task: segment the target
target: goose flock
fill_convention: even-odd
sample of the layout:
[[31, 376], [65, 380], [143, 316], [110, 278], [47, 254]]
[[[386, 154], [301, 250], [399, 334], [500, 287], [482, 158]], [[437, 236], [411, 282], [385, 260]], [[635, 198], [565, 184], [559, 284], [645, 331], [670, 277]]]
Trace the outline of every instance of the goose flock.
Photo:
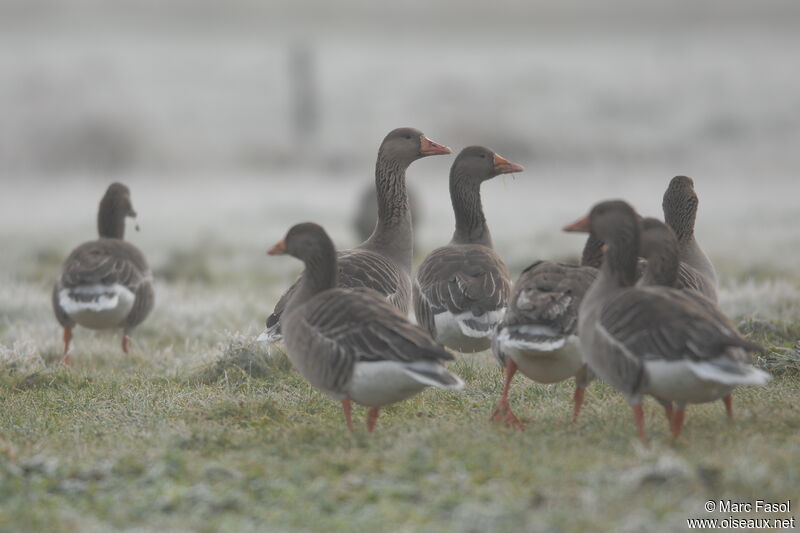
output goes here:
[[[338, 251], [322, 226], [309, 222], [294, 225], [267, 254], [289, 255], [303, 262], [305, 270], [277, 301], [259, 341], [284, 344], [292, 365], [310, 384], [341, 403], [348, 429], [352, 431], [352, 402], [367, 407], [367, 430], [374, 431], [381, 407], [407, 399], [430, 386], [446, 390], [462, 390], [464, 381], [445, 367], [456, 358], [453, 352], [467, 354], [491, 349], [504, 373], [502, 393], [490, 419], [511, 428], [524, 429], [509, 403], [509, 388], [517, 372], [538, 383], [549, 384], [575, 378], [573, 421], [578, 419], [587, 386], [598, 377], [623, 394], [630, 404], [639, 437], [646, 444], [642, 398], [647, 394], [663, 405], [674, 440], [679, 437], [687, 405], [723, 400], [728, 417], [733, 417], [732, 390], [740, 385], [765, 385], [771, 377], [751, 364], [751, 354], [763, 349], [742, 336], [717, 305], [717, 273], [693, 235], [699, 200], [690, 177], [673, 177], [663, 197], [664, 221], [642, 217], [624, 200], [601, 201], [563, 231], [588, 233], [579, 265], [537, 259], [514, 281], [493, 243], [481, 201], [481, 184], [501, 174], [523, 172], [523, 167], [480, 145], [463, 148], [451, 166], [448, 183], [456, 225], [450, 242], [432, 251], [412, 272], [413, 234], [406, 179], [407, 168], [418, 159], [452, 152], [412, 127], [390, 131], [379, 147], [375, 171], [377, 221], [370, 236], [356, 248]], [[64, 363], [70, 365], [69, 350], [75, 325], [96, 329], [122, 328], [122, 349], [127, 353], [131, 331], [147, 317], [154, 304], [152, 276], [143, 253], [124, 239], [126, 217], [136, 217], [128, 187], [114, 182], [101, 199], [98, 216], [98, 239], [79, 245], [67, 258], [52, 293], [53, 312], [63, 329]], [[416, 323], [408, 319], [412, 307]]]

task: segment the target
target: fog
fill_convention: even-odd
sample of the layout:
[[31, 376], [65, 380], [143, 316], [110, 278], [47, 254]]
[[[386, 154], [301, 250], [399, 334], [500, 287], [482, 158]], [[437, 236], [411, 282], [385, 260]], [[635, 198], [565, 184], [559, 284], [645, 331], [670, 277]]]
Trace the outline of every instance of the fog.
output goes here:
[[[798, 168], [800, 164], [800, 73], [795, 66], [800, 45], [800, 8], [796, 2], [673, 2], [665, 5], [618, 0], [601, 6], [587, 0], [561, 3], [525, 2], [298, 3], [224, 2], [86, 2], [0, 2], [0, 243], [6, 252], [0, 266], [11, 278], [22, 275], [32, 254], [47, 246], [64, 251], [93, 236], [96, 205], [109, 181], [125, 181], [131, 188], [143, 231], [128, 235], [147, 252], [156, 267], [172, 250], [200, 246], [209, 238], [230, 245], [228, 268], [240, 268], [231, 257], [245, 257], [260, 269], [291, 269], [293, 265], [268, 263], [262, 252], [294, 223], [311, 219], [325, 224], [341, 248], [357, 243], [351, 224], [358, 196], [372, 182], [375, 154], [382, 137], [393, 127], [411, 125], [456, 151], [470, 144], [484, 144], [527, 168], [524, 173], [484, 184], [484, 204], [497, 247], [516, 271], [536, 258], [575, 256], [582, 243], [558, 230], [602, 198], [619, 197], [631, 200], [642, 214], [659, 215], [662, 192], [674, 174], [694, 176], [701, 201], [697, 235], [726, 277], [751, 272], [781, 277], [796, 269], [800, 255]], [[453, 228], [446, 181], [452, 156], [415, 162], [407, 176], [423, 207], [416, 234], [420, 253], [447, 241]]]

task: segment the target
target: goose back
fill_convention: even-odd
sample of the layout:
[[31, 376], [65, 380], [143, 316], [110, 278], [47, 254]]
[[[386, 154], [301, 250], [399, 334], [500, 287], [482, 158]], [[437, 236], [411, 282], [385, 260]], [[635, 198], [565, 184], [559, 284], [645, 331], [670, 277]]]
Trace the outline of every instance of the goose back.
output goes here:
[[523, 271], [513, 287], [504, 320], [498, 328], [498, 338], [502, 341], [495, 352], [502, 364], [504, 365], [503, 344], [507, 343], [521, 349], [545, 351], [561, 348], [570, 336], [577, 334], [578, 312], [581, 300], [597, 275], [597, 271], [594, 267], [565, 264], [547, 261], [537, 261]]
[[127, 242], [116, 238], [101, 238], [79, 245], [65, 260], [61, 274], [54, 287], [52, 300], [56, 317], [62, 326], [71, 326], [76, 322], [87, 327], [99, 329], [117, 327], [133, 328], [144, 320], [152, 309], [154, 302], [151, 273], [145, 258], [138, 248]]
[[506, 265], [493, 249], [478, 244], [448, 245], [436, 249], [420, 264], [413, 290], [414, 308], [418, 323], [437, 339], [437, 315], [448, 314], [457, 320], [459, 329], [467, 335], [480, 340], [481, 349], [488, 348], [491, 333], [502, 318], [510, 291], [510, 276]]
[[[673, 289], [657, 287], [639, 287], [623, 290], [607, 302], [595, 327], [599, 351], [606, 352], [605, 359], [613, 355], [613, 363], [609, 361], [607, 365], [593, 365], [593, 369], [605, 380], [630, 396], [646, 392], [649, 385], [645, 369], [648, 362], [686, 362], [722, 367], [728, 372], [745, 375], [749, 370], [733, 364], [742, 360], [742, 351], [762, 350], [759, 346], [745, 339], [709, 314], [689, 296]], [[613, 367], [613, 372], [604, 372], [603, 368]]]
[[452, 359], [451, 355], [427, 335], [407, 321], [396, 308], [379, 298], [370, 289], [350, 289], [336, 288], [319, 293], [306, 302], [288, 312], [284, 322], [286, 341], [292, 361], [304, 377], [313, 385], [339, 399], [347, 394], [352, 380], [356, 364], [364, 362], [427, 363], [439, 364]]

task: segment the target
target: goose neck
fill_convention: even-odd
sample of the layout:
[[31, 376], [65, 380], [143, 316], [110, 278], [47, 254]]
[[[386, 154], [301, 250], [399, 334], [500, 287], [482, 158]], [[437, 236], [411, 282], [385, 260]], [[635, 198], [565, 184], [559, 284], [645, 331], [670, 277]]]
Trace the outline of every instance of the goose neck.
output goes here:
[[378, 218], [375, 229], [364, 245], [369, 248], [388, 257], [410, 272], [413, 249], [412, 222], [409, 208], [406, 184], [406, 167], [397, 161], [379, 154], [376, 166], [375, 178], [378, 207]]
[[101, 203], [98, 213], [97, 222], [99, 236], [103, 238], [124, 239], [125, 227], [125, 220], [126, 212], [118, 207], [111, 199], [104, 199]]
[[485, 246], [492, 247], [492, 240], [483, 209], [480, 191], [481, 181], [460, 175], [454, 169], [450, 177], [450, 194], [456, 222], [452, 242], [459, 244], [480, 244]]

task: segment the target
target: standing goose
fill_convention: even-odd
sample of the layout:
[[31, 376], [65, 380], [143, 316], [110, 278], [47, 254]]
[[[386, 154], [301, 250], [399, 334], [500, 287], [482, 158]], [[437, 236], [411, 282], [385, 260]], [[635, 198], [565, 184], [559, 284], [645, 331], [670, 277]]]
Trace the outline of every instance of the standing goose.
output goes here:
[[461, 151], [452, 165], [449, 180], [450, 194], [456, 221], [456, 228], [450, 243], [431, 252], [419, 266], [413, 292], [414, 308], [417, 322], [442, 344], [461, 352], [477, 352], [489, 348], [492, 335], [496, 326], [503, 317], [510, 288], [510, 277], [506, 266], [500, 257], [492, 248], [492, 240], [481, 205], [480, 186], [484, 182], [500, 174], [523, 171], [523, 166], [512, 163], [485, 147], [473, 146]]
[[694, 280], [688, 279], [684, 280], [688, 286], [697, 290], [713, 301], [717, 301], [717, 289], [718, 281], [717, 274], [712, 264], [697, 242], [694, 235], [695, 223], [699, 201], [694, 188], [693, 180], [686, 176], [676, 176], [671, 181], [663, 197], [662, 205], [665, 223], [670, 226], [677, 236], [679, 247], [679, 260], [693, 268], [702, 276]]
[[661, 400], [675, 402], [678, 409], [672, 418], [672, 432], [674, 440], [680, 435], [686, 404], [714, 401], [723, 398], [737, 385], [765, 385], [770, 378], [768, 374], [744, 362], [747, 352], [762, 349], [747, 340], [696, 302], [684, 292], [666, 287], [636, 287], [635, 281], [640, 232], [638, 217], [630, 205], [622, 201], [608, 201], [596, 205], [587, 216], [565, 227], [565, 231], [589, 232], [607, 245], [607, 252], [597, 278], [583, 299], [579, 311], [579, 335], [582, 352], [590, 368], [596, 375], [627, 396], [633, 411], [640, 439], [646, 443], [641, 398], [646, 393]]
[[[648, 262], [643, 276], [636, 284], [640, 286], [662, 286], [680, 289], [697, 304], [719, 321], [723, 323], [731, 330], [735, 330], [735, 325], [722, 312], [712, 300], [699, 292], [690, 288], [684, 281], [690, 273], [706, 278], [685, 263], [679, 262], [678, 255], [679, 245], [674, 232], [671, 228], [656, 218], [643, 218], [641, 222], [641, 232], [640, 255]], [[732, 394], [728, 394], [722, 398], [725, 405], [728, 418], [732, 422], [733, 416]], [[672, 419], [673, 410], [671, 402], [662, 402], [665, 408], [668, 420]], [[749, 357], [742, 361], [749, 362]], [[744, 352], [740, 355], [748, 355]]]
[[508, 400], [510, 384], [517, 370], [533, 381], [547, 384], [559, 382], [574, 376], [576, 381], [573, 421], [576, 421], [583, 401], [584, 391], [591, 378], [581, 355], [578, 338], [578, 311], [582, 298], [594, 280], [602, 260], [602, 243], [590, 234], [584, 248], [579, 266], [547, 261], [537, 261], [525, 269], [514, 284], [505, 317], [498, 326], [492, 344], [493, 352], [504, 369], [504, 385], [502, 395], [492, 415], [492, 420], [520, 429], [524, 427], [513, 413]]
[[463, 388], [463, 382], [444, 368], [443, 363], [454, 358], [373, 290], [337, 288], [337, 255], [332, 242], [322, 227], [312, 223], [303, 223], [291, 228], [284, 239], [269, 250], [270, 255], [288, 254], [304, 262], [305, 269], [284, 313], [283, 324], [284, 337], [290, 360], [304, 378], [314, 386], [342, 403], [348, 429], [352, 432], [351, 401], [369, 407], [367, 427], [370, 432], [374, 429], [381, 407], [409, 398], [429, 386], [450, 390]]
[[[355, 248], [338, 252], [339, 285], [351, 288], [366, 287], [385, 295], [386, 299], [406, 315], [410, 307], [411, 281], [411, 264], [413, 249], [412, 223], [406, 188], [406, 170], [414, 161], [427, 156], [448, 154], [452, 151], [447, 147], [434, 142], [414, 128], [400, 128], [392, 131], [385, 137], [378, 151], [375, 174], [375, 179], [378, 202], [378, 219], [372, 234], [365, 242]], [[281, 317], [298, 284], [299, 279], [282, 295], [266, 322], [266, 330], [258, 339], [270, 343], [282, 340]]]
[[145, 258], [138, 248], [124, 240], [125, 217], [137, 217], [131, 202], [129, 188], [121, 183], [111, 183], [99, 205], [98, 224], [99, 239], [82, 244], [73, 250], [64, 263], [61, 274], [52, 291], [52, 303], [56, 317], [63, 328], [64, 353], [62, 362], [70, 364], [68, 352], [73, 330], [76, 324], [92, 329], [123, 328], [122, 349], [128, 354], [129, 333], [147, 317], [154, 305], [154, 296], [151, 273]]

